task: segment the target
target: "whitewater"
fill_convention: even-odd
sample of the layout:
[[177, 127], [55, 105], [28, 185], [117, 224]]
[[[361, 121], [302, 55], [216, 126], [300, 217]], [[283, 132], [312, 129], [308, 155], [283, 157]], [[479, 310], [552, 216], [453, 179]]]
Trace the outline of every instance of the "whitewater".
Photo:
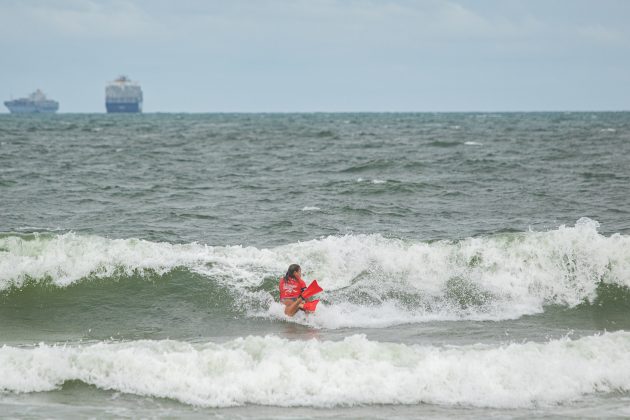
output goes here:
[[240, 246], [216, 247], [196, 243], [172, 244], [133, 239], [122, 240], [74, 234], [42, 234], [0, 237], [0, 290], [18, 289], [28, 283], [40, 283], [62, 288], [100, 278], [115, 281], [135, 275], [142, 277], [161, 276], [170, 271], [182, 268], [201, 275], [210, 283], [226, 289], [237, 300], [248, 301], [249, 306], [268, 308], [249, 315], [283, 318], [281, 305], [275, 304], [276, 292], [267, 285], [281, 277], [284, 269], [294, 260], [303, 263], [308, 278], [317, 278], [327, 292], [323, 296], [322, 309], [303, 320], [312, 325], [328, 328], [351, 327], [383, 327], [426, 320], [455, 320], [459, 319], [502, 320], [543, 312], [545, 304], [572, 307], [597, 300], [597, 287], [602, 284], [630, 287], [630, 237], [618, 234], [607, 237], [597, 233], [599, 223], [583, 217], [573, 226], [546, 232], [529, 232], [464, 239], [460, 241], [415, 242], [385, 238], [380, 235], [358, 235], [334, 236], [267, 249]]
[[[337, 342], [312, 340], [295, 342], [275, 337], [249, 337], [222, 344], [197, 345], [175, 341], [139, 341], [72, 346], [49, 346], [44, 344], [28, 349], [3, 346], [0, 353], [4, 376], [0, 380], [0, 390], [16, 392], [40, 392], [58, 389], [64, 382], [76, 380], [99, 388], [155, 397], [172, 398], [187, 404], [220, 407], [248, 404], [327, 407], [366, 404], [413, 404], [424, 403], [509, 408], [540, 406], [569, 402], [590, 393], [626, 392], [630, 390], [630, 333], [619, 332], [573, 340], [567, 338], [542, 344], [526, 343], [493, 346], [479, 345], [444, 348], [373, 342], [356, 334]], [[286, 382], [295, 383], [295, 391], [286, 393]]]

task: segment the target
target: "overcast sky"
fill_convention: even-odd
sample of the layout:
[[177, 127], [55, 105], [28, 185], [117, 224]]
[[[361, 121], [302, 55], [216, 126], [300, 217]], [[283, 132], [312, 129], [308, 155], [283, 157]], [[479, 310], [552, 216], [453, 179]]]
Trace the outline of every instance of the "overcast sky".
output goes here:
[[446, 111], [630, 110], [630, 0], [473, 0], [360, 0], [176, 0], [0, 0], [0, 100], [22, 97], [39, 88], [60, 103], [60, 112], [104, 112], [104, 85], [122, 73], [139, 82], [144, 90], [144, 112]]

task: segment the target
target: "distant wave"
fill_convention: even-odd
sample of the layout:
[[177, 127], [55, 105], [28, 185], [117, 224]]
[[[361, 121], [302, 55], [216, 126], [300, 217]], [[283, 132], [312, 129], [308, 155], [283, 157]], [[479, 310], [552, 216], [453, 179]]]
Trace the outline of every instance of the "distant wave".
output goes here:
[[595, 302], [602, 285], [614, 285], [625, 299], [630, 282], [630, 237], [618, 234], [607, 237], [598, 233], [596, 221], [584, 218], [571, 227], [564, 226], [547, 232], [504, 233], [454, 241], [418, 242], [387, 238], [377, 235], [333, 236], [266, 249], [240, 246], [209, 246], [196, 243], [182, 244], [159, 243], [136, 239], [114, 239], [70, 233], [59, 235], [52, 233], [21, 235], [10, 234], [0, 237], [0, 292], [17, 294], [24, 285], [44, 284], [63, 288], [77, 283], [137, 276], [150, 278], [181, 269], [212, 280], [212, 287], [228, 290], [233, 299], [247, 302], [248, 316], [283, 318], [281, 307], [275, 302], [277, 281], [290, 263], [299, 262], [307, 279], [317, 278], [326, 291], [322, 295], [322, 303], [314, 316], [296, 317], [296, 321], [319, 327], [332, 328], [361, 326], [376, 327], [435, 320], [491, 320], [512, 319], [528, 314], [542, 313], [546, 305], [574, 306]]
[[367, 404], [432, 404], [502, 408], [535, 407], [571, 402], [589, 394], [630, 392], [630, 332], [617, 332], [571, 340], [567, 338], [541, 343], [516, 343], [496, 346], [478, 345], [439, 347], [386, 343], [371, 341], [360, 335], [350, 336], [341, 341], [291, 341], [273, 336], [241, 338], [221, 344], [210, 343], [197, 345], [173, 340], [155, 341], [106, 342], [88, 345], [39, 345], [32, 348], [0, 347], [0, 392], [25, 393], [56, 390], [69, 381], [80, 381], [98, 388], [145, 396], [168, 398], [196, 406], [223, 407], [253, 404], [289, 407], [294, 406], [328, 407]]
[[[377, 179], [372, 179], [370, 182], [373, 184], [384, 184], [388, 181]], [[367, 181], [361, 177], [357, 179], [357, 182], [361, 183], [362, 182]]]

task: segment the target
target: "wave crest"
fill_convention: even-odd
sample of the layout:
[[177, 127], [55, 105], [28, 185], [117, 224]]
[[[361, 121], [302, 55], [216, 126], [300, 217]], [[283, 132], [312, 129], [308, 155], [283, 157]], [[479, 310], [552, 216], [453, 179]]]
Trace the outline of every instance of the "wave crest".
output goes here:
[[256, 404], [279, 406], [349, 406], [361, 404], [411, 404], [424, 403], [504, 408], [541, 406], [572, 401], [588, 394], [630, 390], [630, 333], [618, 332], [572, 340], [566, 338], [545, 343], [523, 343], [494, 346], [473, 345], [447, 348], [375, 342], [357, 334], [340, 341], [290, 341], [273, 336], [240, 338], [223, 344], [194, 345], [177, 341], [137, 341], [74, 346], [56, 346], [40, 345], [31, 349], [3, 346], [0, 350], [0, 390], [12, 392], [37, 392], [55, 390], [67, 381], [81, 381], [101, 388], [147, 396], [171, 398], [187, 404], [216, 407]]
[[135, 239], [113, 239], [69, 233], [61, 235], [42, 234], [0, 237], [0, 291], [20, 288], [26, 282], [49, 282], [61, 288], [88, 279], [166, 273], [181, 267], [206, 277], [248, 304], [249, 316], [282, 317], [282, 312], [274, 302], [277, 279], [291, 262], [301, 263], [306, 278], [317, 278], [326, 291], [322, 295], [322, 304], [315, 315], [296, 321], [331, 328], [350, 326], [382, 326], [431, 320], [482, 319], [506, 319], [543, 312], [545, 304], [573, 307], [585, 302], [594, 302], [603, 283], [625, 290], [630, 286], [630, 237], [618, 234], [607, 237], [598, 233], [598, 222], [581, 218], [575, 225], [545, 232], [506, 233], [454, 241], [416, 242], [371, 235], [334, 236], [267, 249], [237, 246], [209, 246], [196, 243], [184, 244], [159, 243]]

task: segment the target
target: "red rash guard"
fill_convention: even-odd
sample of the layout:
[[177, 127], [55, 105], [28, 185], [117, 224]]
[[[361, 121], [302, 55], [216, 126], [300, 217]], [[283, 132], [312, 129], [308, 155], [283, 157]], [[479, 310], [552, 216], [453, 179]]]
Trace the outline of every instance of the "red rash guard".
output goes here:
[[306, 283], [302, 280], [296, 280], [290, 277], [289, 281], [285, 281], [284, 278], [281, 278], [279, 283], [280, 297], [281, 300], [286, 299], [294, 299], [300, 296], [301, 292], [306, 288]]

